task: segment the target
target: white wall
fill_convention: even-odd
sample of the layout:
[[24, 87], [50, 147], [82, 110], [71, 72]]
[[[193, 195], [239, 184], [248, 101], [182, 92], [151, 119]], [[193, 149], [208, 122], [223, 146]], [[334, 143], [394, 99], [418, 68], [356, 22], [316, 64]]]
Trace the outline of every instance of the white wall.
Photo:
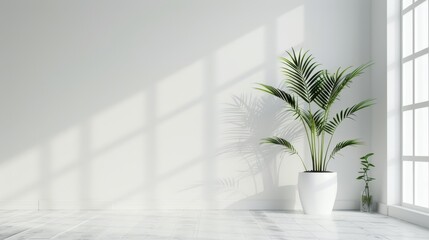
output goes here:
[[401, 8], [399, 0], [378, 0], [372, 2], [372, 57], [375, 63], [371, 73], [372, 81], [372, 95], [379, 100], [372, 110], [372, 124], [373, 128], [372, 135], [373, 145], [372, 143], [373, 150], [376, 154], [374, 159], [377, 166], [374, 170], [374, 174], [377, 179], [374, 183], [375, 193], [375, 198], [380, 204], [380, 211], [387, 214], [387, 206], [400, 204], [400, 195], [401, 175], [400, 170], [401, 166], [400, 153], [401, 149], [400, 138], [400, 118], [401, 112], [400, 93], [400, 14]]
[[386, 205], [387, 199], [387, 147], [387, 65], [387, 28], [387, 5], [386, 0], [379, 0], [371, 2], [372, 8], [372, 58], [374, 62], [374, 66], [371, 72], [372, 84], [372, 95], [377, 98], [377, 103], [372, 110], [372, 140], [373, 142], [372, 147], [376, 157], [374, 159], [376, 167], [373, 171], [376, 178], [373, 184], [376, 201]]
[[[7, 208], [273, 208], [300, 209], [296, 192], [297, 171], [303, 171], [297, 159], [286, 157], [281, 167], [272, 165], [279, 149], [259, 146], [259, 139], [272, 134], [280, 123], [274, 116], [280, 110], [280, 103], [264, 96], [253, 89], [255, 82], [264, 82], [276, 85], [280, 83], [278, 56], [291, 47], [310, 49], [313, 54], [326, 68], [334, 70], [339, 66], [359, 65], [371, 61], [370, 1], [355, 0], [297, 1], [103, 1], [14, 1], [0, 1], [0, 112], [0, 208]], [[370, 111], [366, 111], [340, 129], [338, 139], [359, 137], [368, 145], [349, 150], [333, 162], [330, 169], [339, 172], [339, 189], [336, 208], [355, 208], [363, 185], [355, 180], [359, 166], [358, 158], [369, 151], [371, 131]], [[340, 108], [371, 96], [369, 74], [365, 74], [345, 93]], [[293, 124], [285, 123], [289, 135], [299, 136]]]

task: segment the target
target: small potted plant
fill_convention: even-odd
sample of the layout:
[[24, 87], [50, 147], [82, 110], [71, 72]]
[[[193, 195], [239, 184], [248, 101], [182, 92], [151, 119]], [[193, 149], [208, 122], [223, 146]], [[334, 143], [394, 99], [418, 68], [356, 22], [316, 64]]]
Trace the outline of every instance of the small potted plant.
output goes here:
[[373, 155], [375, 155], [373, 153], [369, 153], [359, 159], [361, 159], [361, 171], [359, 171], [360, 175], [355, 179], [362, 180], [363, 180], [365, 184], [364, 189], [361, 195], [360, 202], [360, 208], [361, 212], [372, 212], [373, 205], [372, 196], [370, 193], [369, 184], [372, 181], [376, 179], [371, 177], [370, 177], [368, 173], [372, 167], [376, 167], [371, 163], [369, 162], [369, 158]]
[[[285, 89], [259, 83], [259, 89], [284, 101], [286, 109], [291, 112], [297, 122], [303, 127], [310, 156], [305, 160], [290, 140], [281, 138], [285, 136], [274, 136], [263, 139], [263, 143], [273, 144], [282, 146], [284, 150], [292, 155], [297, 155], [306, 171], [299, 173], [298, 179], [298, 190], [304, 213], [309, 214], [331, 214], [337, 191], [337, 173], [328, 170], [329, 163], [345, 148], [361, 144], [358, 139], [348, 139], [334, 143], [334, 136], [337, 129], [344, 120], [353, 118], [357, 112], [372, 105], [372, 100], [368, 99], [360, 101], [355, 104], [336, 112], [332, 112], [334, 106], [339, 100], [344, 89], [348, 88], [356, 77], [362, 74], [369, 64], [365, 64], [353, 69], [349, 68], [339, 69], [331, 74], [328, 70], [319, 69], [319, 65], [308, 52], [291, 50], [286, 58], [281, 58], [283, 65], [282, 70], [285, 77]], [[306, 164], [311, 161], [310, 167]]]

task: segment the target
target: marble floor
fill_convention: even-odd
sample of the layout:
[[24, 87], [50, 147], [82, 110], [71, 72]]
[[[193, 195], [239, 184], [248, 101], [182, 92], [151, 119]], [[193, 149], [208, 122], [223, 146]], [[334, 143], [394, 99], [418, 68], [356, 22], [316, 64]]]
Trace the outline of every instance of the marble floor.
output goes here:
[[395, 239], [429, 239], [429, 229], [422, 228], [402, 221], [377, 214], [365, 214], [358, 212], [337, 211], [331, 216], [310, 216], [294, 212], [272, 211], [194, 210], [175, 210], [173, 211], [18, 211], [0, 211], [0, 239], [16, 240], [21, 239], [71, 239], [75, 240], [94, 239], [125, 239], [129, 240], [140, 239], [195, 239], [208, 240], [223, 239], [227, 240], [298, 239]]

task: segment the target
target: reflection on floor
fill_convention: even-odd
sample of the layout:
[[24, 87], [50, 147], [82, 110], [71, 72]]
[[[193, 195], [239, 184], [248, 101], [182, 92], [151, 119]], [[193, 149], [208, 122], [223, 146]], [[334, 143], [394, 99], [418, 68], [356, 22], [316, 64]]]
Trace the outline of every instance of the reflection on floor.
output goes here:
[[81, 239], [102, 239], [106, 240], [115, 239], [148, 239], [152, 240], [161, 239], [199, 239], [203, 240], [226, 239], [236, 240], [277, 239], [405, 239], [429, 239], [429, 229], [422, 228], [405, 222], [377, 214], [365, 214], [357, 212], [335, 212], [330, 217], [304, 215], [299, 213], [272, 211], [190, 210], [173, 211], [35, 211], [0, 211], [0, 239]]

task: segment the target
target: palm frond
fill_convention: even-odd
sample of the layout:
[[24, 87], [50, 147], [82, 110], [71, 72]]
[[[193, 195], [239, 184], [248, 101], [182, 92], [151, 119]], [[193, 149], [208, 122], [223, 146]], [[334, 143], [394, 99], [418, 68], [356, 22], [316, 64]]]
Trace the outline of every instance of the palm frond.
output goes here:
[[365, 108], [372, 106], [374, 103], [372, 99], [368, 99], [360, 102], [339, 112], [334, 116], [332, 120], [327, 123], [324, 130], [331, 135], [335, 132], [335, 130], [343, 120], [347, 119], [352, 119], [356, 112]]
[[273, 87], [269, 85], [261, 84], [257, 84], [261, 86], [260, 88], [255, 88], [257, 89], [268, 93], [277, 97], [281, 99], [287, 103], [287, 105], [297, 118], [300, 114], [300, 111], [297, 99], [295, 97], [288, 93], [278, 88]]
[[325, 124], [324, 117], [325, 112], [321, 110], [317, 110], [313, 115], [313, 117], [316, 128], [317, 135], [319, 135], [323, 132], [325, 128]]
[[315, 99], [316, 104], [321, 108], [325, 110], [329, 109], [333, 104], [337, 100], [338, 100], [340, 95], [343, 90], [351, 84], [353, 79], [358, 76], [362, 74], [365, 69], [372, 65], [370, 64], [364, 64], [347, 73], [350, 67], [342, 70], [339, 68], [334, 74], [329, 74], [328, 71], [323, 71], [320, 75], [320, 91], [317, 95]]
[[308, 54], [308, 51], [304, 53], [300, 50], [297, 54], [293, 48], [292, 53], [288, 52], [289, 58], [280, 58], [284, 66], [282, 69], [283, 72], [286, 77], [286, 83], [291, 92], [297, 95], [306, 102], [309, 103], [313, 101], [316, 97], [318, 93], [320, 84], [319, 77], [321, 70], [316, 70], [319, 64], [315, 62], [311, 54]]
[[262, 139], [262, 143], [266, 143], [283, 146], [286, 152], [292, 155], [294, 155], [296, 154], [299, 158], [306, 172], [308, 168], [307, 167], [303, 160], [293, 145], [288, 141], [282, 138], [278, 137], [268, 137], [270, 138], [266, 138]]
[[352, 140], [347, 140], [339, 142], [333, 149], [330, 155], [330, 159], [334, 158], [336, 154], [337, 154], [343, 149], [347, 147], [352, 146], [361, 145], [362, 143], [362, 142], [356, 139], [350, 139]]
[[285, 149], [285, 151], [293, 155], [293, 154], [297, 154], [297, 151], [293, 145], [288, 141], [282, 138], [278, 137], [270, 137], [262, 139], [262, 143], [266, 143], [278, 145], [283, 146]]
[[315, 103], [321, 108], [326, 110], [326, 107], [330, 101], [332, 93], [337, 83], [337, 82], [333, 75], [329, 74], [328, 70], [324, 70], [320, 75], [319, 79], [320, 83], [320, 88], [319, 93], [315, 99]]

